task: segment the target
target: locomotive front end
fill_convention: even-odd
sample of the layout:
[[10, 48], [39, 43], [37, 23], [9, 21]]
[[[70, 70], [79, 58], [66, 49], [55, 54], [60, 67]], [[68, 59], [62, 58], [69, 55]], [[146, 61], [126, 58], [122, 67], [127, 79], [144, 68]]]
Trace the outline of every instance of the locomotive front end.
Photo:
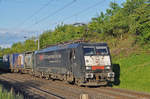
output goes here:
[[108, 83], [112, 83], [114, 80], [114, 72], [112, 70], [111, 59], [109, 49], [107, 45], [90, 45], [88, 46], [83, 46], [84, 59], [85, 67], [85, 83], [83, 84], [88, 85], [93, 85], [91, 86], [100, 85], [107, 85]]

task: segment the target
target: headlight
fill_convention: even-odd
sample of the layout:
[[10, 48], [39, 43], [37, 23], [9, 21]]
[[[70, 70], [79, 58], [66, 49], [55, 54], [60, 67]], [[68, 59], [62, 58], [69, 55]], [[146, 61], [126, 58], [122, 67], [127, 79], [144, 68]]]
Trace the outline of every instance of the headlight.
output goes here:
[[108, 67], [105, 67], [105, 69], [111, 69], [110, 66], [106, 66]]
[[86, 67], [86, 70], [91, 70], [93, 68], [91, 67]]
[[86, 78], [93, 78], [93, 73], [86, 73]]
[[109, 72], [107, 76], [110, 77], [114, 77], [115, 76], [114, 72]]

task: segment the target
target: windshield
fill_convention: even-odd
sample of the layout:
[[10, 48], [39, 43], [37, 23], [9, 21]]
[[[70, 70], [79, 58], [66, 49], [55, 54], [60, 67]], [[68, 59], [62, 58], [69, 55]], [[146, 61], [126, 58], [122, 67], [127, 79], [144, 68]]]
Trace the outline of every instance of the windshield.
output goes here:
[[83, 48], [84, 52], [84, 55], [90, 55], [94, 54], [95, 50], [94, 52], [94, 48]]
[[96, 54], [108, 54], [107, 48], [105, 47], [96, 47]]
[[108, 52], [107, 47], [103, 46], [84, 46], [83, 49], [84, 55], [91, 55], [95, 54], [100, 55], [108, 54]]

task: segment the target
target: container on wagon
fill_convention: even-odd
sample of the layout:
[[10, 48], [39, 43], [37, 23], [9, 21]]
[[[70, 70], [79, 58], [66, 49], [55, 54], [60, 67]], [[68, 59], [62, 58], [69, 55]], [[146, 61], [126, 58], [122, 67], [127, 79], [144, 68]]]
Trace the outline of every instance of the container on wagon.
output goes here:
[[32, 69], [33, 68], [33, 64], [34, 60], [33, 62], [34, 58], [33, 60], [34, 56], [34, 52], [30, 52], [32, 51], [28, 52], [25, 52], [24, 62], [25, 64], [24, 63], [25, 67], [24, 65], [25, 69]]

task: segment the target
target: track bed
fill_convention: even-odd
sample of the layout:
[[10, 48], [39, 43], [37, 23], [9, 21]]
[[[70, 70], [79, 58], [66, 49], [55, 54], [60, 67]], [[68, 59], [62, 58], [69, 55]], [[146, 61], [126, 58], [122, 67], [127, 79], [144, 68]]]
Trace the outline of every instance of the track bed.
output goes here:
[[150, 94], [146, 93], [132, 91], [120, 89], [107, 87], [95, 87], [97, 88], [80, 87], [75, 85], [71, 85], [64, 82], [55, 80], [55, 81], [38, 78], [27, 74], [9, 73], [4, 73], [0, 74], [0, 83], [4, 85], [8, 85], [14, 88], [15, 90], [20, 92], [23, 93], [24, 97], [28, 99], [28, 98], [35, 99], [80, 99], [80, 95], [83, 94], [88, 94], [89, 98], [92, 99], [150, 99]]

